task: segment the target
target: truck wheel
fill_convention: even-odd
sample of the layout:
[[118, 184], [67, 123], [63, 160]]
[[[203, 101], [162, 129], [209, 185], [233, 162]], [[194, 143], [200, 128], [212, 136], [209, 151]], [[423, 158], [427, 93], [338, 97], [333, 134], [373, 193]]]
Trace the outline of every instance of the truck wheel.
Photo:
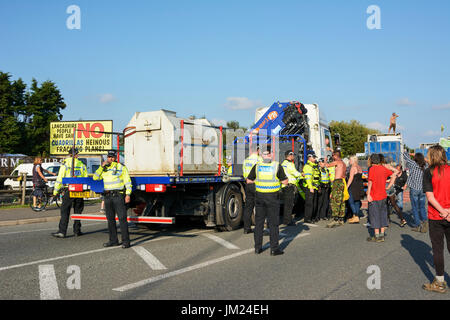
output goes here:
[[224, 196], [223, 209], [223, 216], [225, 225], [220, 227], [224, 231], [230, 231], [235, 230], [239, 228], [243, 217], [243, 202], [242, 195], [239, 189], [235, 186], [230, 186], [227, 190]]

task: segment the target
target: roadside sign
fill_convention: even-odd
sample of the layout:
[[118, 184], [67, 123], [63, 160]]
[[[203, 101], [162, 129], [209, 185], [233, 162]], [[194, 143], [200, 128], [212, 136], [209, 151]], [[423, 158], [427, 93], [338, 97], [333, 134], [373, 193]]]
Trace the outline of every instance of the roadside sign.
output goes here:
[[70, 121], [50, 122], [50, 155], [66, 155], [71, 149], [74, 143], [74, 129], [76, 130], [75, 135], [75, 147], [79, 149], [80, 154], [106, 154], [108, 150], [111, 150], [113, 146], [112, 138], [113, 120], [96, 120], [92, 121]]

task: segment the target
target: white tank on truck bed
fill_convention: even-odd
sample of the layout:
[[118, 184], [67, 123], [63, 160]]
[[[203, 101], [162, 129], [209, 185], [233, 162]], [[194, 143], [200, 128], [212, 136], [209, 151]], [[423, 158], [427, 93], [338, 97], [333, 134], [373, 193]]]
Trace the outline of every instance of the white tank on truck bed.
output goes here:
[[219, 163], [221, 142], [220, 129], [211, 125], [207, 119], [198, 119], [194, 120], [178, 118], [175, 112], [162, 109], [158, 111], [144, 112], [136, 112], [124, 130], [124, 153], [125, 163], [131, 176], [150, 175], [168, 175], [172, 176], [183, 175], [204, 175], [217, 174], [219, 170]]

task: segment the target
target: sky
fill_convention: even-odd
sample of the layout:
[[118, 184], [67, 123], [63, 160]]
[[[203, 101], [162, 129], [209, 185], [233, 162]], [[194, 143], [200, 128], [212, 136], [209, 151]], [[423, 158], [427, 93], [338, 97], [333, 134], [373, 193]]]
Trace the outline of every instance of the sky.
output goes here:
[[[141, 1], [69, 0], [0, 0], [0, 71], [10, 73], [13, 80], [21, 78], [29, 85], [34, 77], [39, 83], [48, 80], [55, 81], [68, 107], [62, 112], [64, 120], [113, 120], [115, 131], [122, 131], [135, 113], [163, 109], [176, 111], [179, 117], [204, 116], [219, 126], [234, 119], [244, 126], [253, 125], [255, 109], [281, 101], [294, 100], [306, 103], [317, 103], [329, 120], [348, 121], [354, 119], [372, 128], [387, 132], [390, 114], [398, 113], [397, 127], [409, 147], [416, 148], [421, 143], [437, 142], [440, 136], [450, 136], [450, 0], [419, 1], [345, 0], [286, 1], [244, 0]], [[74, 12], [68, 9], [72, 4], [79, 8], [79, 19], [74, 19]], [[379, 17], [368, 9], [372, 4], [379, 8]], [[374, 22], [379, 22], [379, 28], [369, 28]], [[68, 28], [79, 20], [79, 28]], [[441, 134], [441, 124], [446, 128]]]

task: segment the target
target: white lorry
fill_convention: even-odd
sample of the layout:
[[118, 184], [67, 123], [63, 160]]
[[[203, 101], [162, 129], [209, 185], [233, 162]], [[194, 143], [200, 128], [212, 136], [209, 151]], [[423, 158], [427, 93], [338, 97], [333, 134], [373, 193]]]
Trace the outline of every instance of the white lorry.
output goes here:
[[[302, 104], [277, 102], [265, 112], [249, 133], [235, 139], [233, 143], [234, 149], [233, 171], [231, 175], [224, 175], [222, 169], [222, 161], [224, 157], [223, 128], [211, 125], [206, 119], [194, 120], [179, 118], [174, 111], [163, 110], [147, 112], [136, 112], [123, 132], [124, 136], [124, 154], [125, 162], [131, 177], [133, 189], [128, 217], [129, 222], [144, 223], [173, 224], [177, 216], [188, 216], [202, 218], [207, 226], [225, 230], [233, 230], [240, 227], [243, 214], [245, 181], [242, 175], [242, 162], [248, 154], [249, 136], [255, 136], [261, 146], [280, 142], [276, 148], [278, 156], [288, 150], [292, 150], [301, 156], [298, 162], [303, 162], [306, 157], [307, 143], [312, 147], [318, 156], [325, 156], [327, 152], [324, 145], [327, 138], [331, 149], [331, 138], [326, 122], [319, 112], [317, 105], [309, 105], [307, 112]], [[64, 178], [63, 183], [69, 184], [69, 190], [75, 196], [90, 190], [99, 193], [103, 192], [103, 183], [90, 178]], [[73, 220], [106, 221], [105, 215], [84, 215], [72, 215]], [[269, 136], [264, 136], [261, 129], [269, 128]], [[238, 151], [242, 151], [241, 156], [236, 162]]]

